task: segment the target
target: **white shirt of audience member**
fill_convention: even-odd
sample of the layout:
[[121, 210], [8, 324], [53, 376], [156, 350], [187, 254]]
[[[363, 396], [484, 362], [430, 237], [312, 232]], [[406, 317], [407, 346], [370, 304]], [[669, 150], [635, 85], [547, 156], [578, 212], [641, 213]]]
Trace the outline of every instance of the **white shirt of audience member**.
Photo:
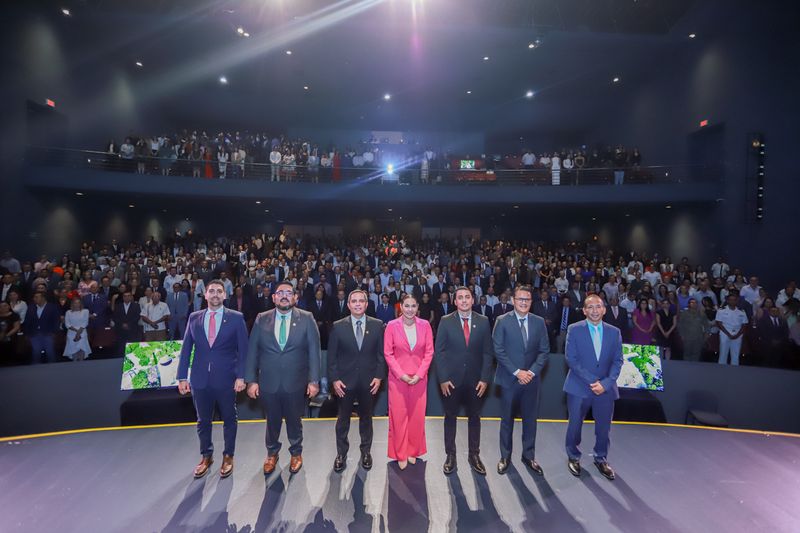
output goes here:
[[717, 311], [715, 320], [721, 323], [730, 334], [735, 336], [740, 330], [745, 325], [749, 323], [747, 316], [743, 310], [736, 308], [731, 310], [727, 305]]

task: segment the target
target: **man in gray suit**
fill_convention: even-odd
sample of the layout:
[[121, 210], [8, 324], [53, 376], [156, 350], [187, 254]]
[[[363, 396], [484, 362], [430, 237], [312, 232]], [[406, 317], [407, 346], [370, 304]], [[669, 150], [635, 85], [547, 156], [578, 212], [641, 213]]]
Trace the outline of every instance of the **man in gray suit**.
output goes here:
[[282, 422], [286, 422], [290, 456], [290, 473], [297, 473], [302, 466], [302, 418], [306, 405], [306, 395], [313, 398], [319, 391], [320, 369], [320, 335], [313, 314], [295, 307], [297, 296], [293, 285], [288, 282], [281, 282], [276, 285], [272, 298], [277, 308], [258, 314], [250, 334], [245, 379], [248, 383], [247, 394], [254, 399], [260, 397], [265, 408], [267, 420], [266, 445], [268, 454], [263, 467], [265, 476], [275, 471], [281, 446], [279, 439]]
[[498, 318], [493, 333], [494, 349], [497, 361], [496, 382], [501, 388], [502, 411], [500, 433], [501, 458], [497, 468], [499, 474], [505, 474], [510, 464], [515, 408], [520, 407], [522, 418], [522, 462], [539, 476], [544, 474], [534, 455], [538, 407], [540, 375], [549, 358], [550, 344], [544, 319], [529, 312], [531, 307], [533, 291], [530, 286], [519, 285], [514, 290], [513, 303], [514, 309]]
[[189, 301], [187, 293], [182, 291], [180, 283], [174, 283], [172, 292], [168, 294], [167, 303], [170, 313], [168, 324], [168, 335], [170, 339], [179, 340], [183, 339], [189, 313]]

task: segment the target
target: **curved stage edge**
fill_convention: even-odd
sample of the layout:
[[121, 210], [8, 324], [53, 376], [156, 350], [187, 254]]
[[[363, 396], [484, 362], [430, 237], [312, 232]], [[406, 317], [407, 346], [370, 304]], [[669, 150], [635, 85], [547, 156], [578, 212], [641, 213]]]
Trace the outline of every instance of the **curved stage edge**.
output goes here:
[[564, 448], [565, 421], [539, 420], [536, 457], [546, 472], [543, 478], [529, 472], [519, 463], [520, 423], [515, 429], [515, 450], [508, 475], [497, 475], [499, 421], [484, 418], [481, 455], [490, 473], [485, 477], [472, 474], [466, 462], [466, 420], [458, 420], [459, 471], [448, 477], [440, 471], [444, 458], [441, 417], [429, 417], [426, 425], [428, 454], [404, 471], [385, 458], [387, 419], [375, 419], [374, 466], [368, 473], [358, 467], [358, 423], [351, 424], [351, 448], [346, 471], [337, 475], [331, 468], [335, 453], [333, 420], [308, 418], [304, 425], [304, 468], [293, 477], [288, 470], [289, 452], [282, 450], [277, 471], [266, 479], [260, 469], [265, 454], [263, 421], [242, 421], [237, 440], [236, 468], [232, 478], [220, 479], [217, 471], [223, 431], [217, 423], [213, 429], [218, 461], [206, 477], [195, 481], [190, 473], [199, 456], [194, 424], [86, 429], [0, 439], [0, 479], [7, 490], [0, 492], [1, 531], [214, 532], [419, 531], [661, 531], [668, 532], [734, 530], [793, 531], [800, 518], [800, 435], [665, 424], [615, 423], [609, 460], [618, 473], [616, 481], [608, 481], [592, 466], [589, 452], [594, 441], [592, 423], [583, 426], [584, 472], [579, 480], [567, 472]]

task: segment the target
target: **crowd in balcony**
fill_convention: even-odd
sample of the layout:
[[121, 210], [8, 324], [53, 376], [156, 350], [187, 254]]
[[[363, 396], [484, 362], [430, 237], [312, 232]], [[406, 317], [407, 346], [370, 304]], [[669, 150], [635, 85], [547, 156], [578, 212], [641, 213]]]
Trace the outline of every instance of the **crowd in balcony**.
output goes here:
[[273, 136], [263, 133], [222, 132], [212, 136], [204, 131], [184, 131], [171, 135], [141, 136], [129, 135], [119, 145], [114, 139], [107, 142], [104, 151], [113, 163], [121, 163], [123, 169], [142, 174], [180, 175], [211, 179], [268, 179], [272, 181], [292, 181], [335, 182], [354, 177], [372, 176], [386, 181], [386, 169], [391, 163], [397, 181], [436, 183], [451, 180], [475, 179], [477, 170], [491, 177], [499, 173], [536, 182], [554, 185], [580, 183], [582, 175], [595, 181], [624, 184], [626, 172], [630, 178], [641, 177], [642, 156], [637, 147], [629, 150], [622, 145], [564, 148], [537, 153], [527, 147], [521, 151], [492, 154], [454, 153], [413, 142], [392, 147], [374, 137], [342, 148], [330, 145], [324, 147], [306, 139], [290, 139], [284, 135]]
[[85, 242], [75, 253], [20, 261], [7, 251], [0, 261], [0, 361], [4, 364], [25, 364], [123, 355], [125, 342], [181, 339], [189, 312], [204, 308], [204, 287], [211, 279], [221, 279], [227, 291], [226, 305], [242, 312], [250, 326], [258, 313], [272, 308], [272, 290], [278, 281], [289, 280], [297, 289], [300, 307], [312, 312], [319, 323], [324, 347], [330, 324], [348, 314], [345, 297], [358, 287], [369, 292], [369, 314], [386, 322], [396, 317], [403, 294], [412, 294], [419, 300], [419, 314], [435, 329], [442, 316], [454, 310], [452, 296], [457, 286], [468, 286], [475, 295], [475, 310], [493, 320], [511, 309], [512, 288], [523, 283], [535, 288], [533, 312], [545, 318], [553, 351], [562, 351], [567, 326], [582, 318], [581, 309], [587, 294], [597, 294], [607, 303], [606, 321], [620, 328], [625, 342], [661, 346], [664, 357], [698, 361], [800, 368], [800, 291], [793, 280], [772, 289], [760, 286], [758, 277], [718, 259], [707, 268], [684, 257], [677, 261], [662, 255], [606, 250], [594, 243], [555, 243], [466, 240], [409, 240], [399, 236], [366, 236], [357, 241], [289, 237], [286, 233], [215, 240], [177, 233], [160, 243], [153, 237], [137, 242]]

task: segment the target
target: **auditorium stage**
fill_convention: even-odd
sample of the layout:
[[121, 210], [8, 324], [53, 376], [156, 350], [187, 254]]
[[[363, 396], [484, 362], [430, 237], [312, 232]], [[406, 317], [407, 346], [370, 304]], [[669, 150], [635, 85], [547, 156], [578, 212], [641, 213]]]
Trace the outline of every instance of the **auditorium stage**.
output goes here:
[[[202, 532], [249, 533], [267, 531], [433, 532], [452, 531], [624, 531], [628, 532], [797, 531], [800, 516], [800, 436], [714, 430], [688, 427], [615, 423], [609, 460], [618, 473], [616, 481], [608, 481], [591, 465], [592, 424], [584, 425], [584, 472], [580, 480], [568, 473], [563, 447], [565, 423], [540, 421], [536, 456], [546, 473], [542, 479], [524, 469], [518, 458], [521, 426], [517, 422], [513, 465], [506, 477], [496, 474], [499, 421], [484, 420], [481, 456], [490, 473], [485, 478], [473, 475], [466, 462], [466, 421], [459, 421], [459, 470], [448, 478], [440, 471], [444, 457], [441, 419], [427, 419], [428, 455], [403, 472], [385, 459], [387, 420], [375, 420], [374, 467], [369, 473], [358, 468], [357, 423], [351, 424], [351, 450], [347, 470], [336, 475], [331, 468], [335, 454], [333, 420], [306, 420], [303, 470], [291, 477], [285, 438], [278, 471], [265, 480], [261, 471], [264, 454], [264, 422], [240, 423], [234, 476], [219, 479], [219, 454], [210, 474], [198, 481], [190, 474], [199, 457], [194, 426], [127, 428], [0, 440], [0, 532]], [[221, 450], [222, 426], [214, 425], [214, 443]]]

